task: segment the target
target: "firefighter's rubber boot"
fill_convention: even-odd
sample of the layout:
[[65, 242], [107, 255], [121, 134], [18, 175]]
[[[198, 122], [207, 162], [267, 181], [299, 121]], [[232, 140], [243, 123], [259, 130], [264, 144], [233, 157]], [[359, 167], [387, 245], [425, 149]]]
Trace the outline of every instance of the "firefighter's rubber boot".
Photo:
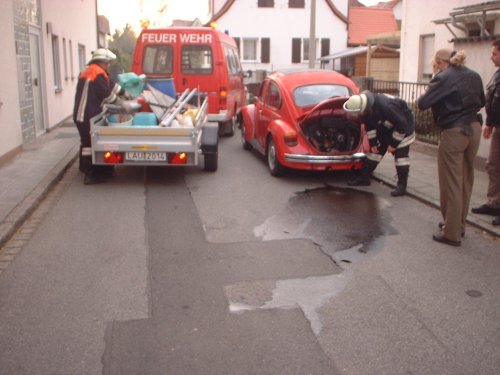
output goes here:
[[396, 188], [392, 191], [391, 192], [391, 196], [395, 197], [402, 196], [406, 195], [407, 191], [408, 171], [398, 171], [398, 180]]
[[371, 174], [378, 164], [377, 162], [370, 160], [366, 160], [359, 172], [358, 176], [356, 177], [352, 180], [347, 183], [350, 186], [369, 186], [371, 183]]
[[103, 182], [107, 179], [99, 174], [95, 167], [93, 166], [92, 162], [92, 158], [89, 154], [84, 156], [80, 155], [80, 170], [85, 174], [84, 179], [84, 184], [87, 185], [95, 184]]

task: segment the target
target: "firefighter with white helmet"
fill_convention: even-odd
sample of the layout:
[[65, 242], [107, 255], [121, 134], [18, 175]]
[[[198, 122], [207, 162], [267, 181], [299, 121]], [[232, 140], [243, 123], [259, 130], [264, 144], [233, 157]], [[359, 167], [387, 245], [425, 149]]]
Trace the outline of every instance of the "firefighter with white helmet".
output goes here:
[[370, 146], [370, 150], [367, 154], [367, 158], [358, 176], [347, 184], [351, 186], [369, 186], [371, 174], [387, 151], [394, 154], [398, 179], [397, 186], [391, 193], [392, 196], [401, 196], [406, 194], [407, 182], [410, 168], [409, 151], [410, 145], [415, 139], [413, 114], [404, 100], [384, 94], [376, 94], [369, 91], [364, 91], [359, 95], [353, 95], [345, 102], [343, 108], [349, 117], [359, 118], [364, 123]]
[[111, 64], [117, 57], [111, 50], [100, 48], [92, 52], [92, 56], [84, 70], [80, 73], [75, 96], [75, 101], [73, 115], [73, 119], [78, 129], [81, 142], [79, 160], [79, 168], [85, 175], [84, 184], [92, 184], [102, 182], [107, 178], [111, 176], [113, 169], [107, 166], [94, 166], [92, 163], [91, 148], [90, 125], [90, 119], [102, 112], [104, 105], [123, 102], [119, 97], [128, 98], [133, 97], [128, 93], [119, 85], [110, 80], [108, 71]]

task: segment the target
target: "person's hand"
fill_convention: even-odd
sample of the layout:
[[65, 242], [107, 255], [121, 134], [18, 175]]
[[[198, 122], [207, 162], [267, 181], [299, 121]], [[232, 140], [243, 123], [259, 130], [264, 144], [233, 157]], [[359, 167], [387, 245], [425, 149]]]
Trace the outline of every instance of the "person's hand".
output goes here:
[[394, 154], [396, 150], [397, 149], [389, 145], [388, 148], [388, 152], [392, 154]]
[[484, 139], [488, 139], [491, 138], [493, 127], [494, 126], [485, 126], [483, 130], [483, 135]]
[[378, 146], [374, 145], [376, 146], [372, 146], [371, 148], [371, 152], [374, 154], [378, 154], [379, 153]]

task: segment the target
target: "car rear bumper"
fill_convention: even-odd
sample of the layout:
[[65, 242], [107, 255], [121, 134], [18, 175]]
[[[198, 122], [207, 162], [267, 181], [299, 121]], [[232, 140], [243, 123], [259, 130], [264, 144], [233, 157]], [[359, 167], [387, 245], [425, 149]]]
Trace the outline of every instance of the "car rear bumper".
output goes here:
[[293, 163], [316, 164], [343, 164], [347, 163], [352, 162], [352, 163], [361, 161], [366, 158], [366, 154], [360, 152], [355, 154], [347, 155], [319, 155], [297, 154], [293, 154], [285, 153], [285, 161]]

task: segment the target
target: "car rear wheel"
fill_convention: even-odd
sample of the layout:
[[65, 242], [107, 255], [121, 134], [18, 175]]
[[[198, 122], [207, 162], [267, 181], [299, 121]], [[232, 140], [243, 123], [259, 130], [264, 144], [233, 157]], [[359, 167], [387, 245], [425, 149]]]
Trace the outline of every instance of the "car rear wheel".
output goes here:
[[285, 167], [280, 163], [277, 156], [277, 152], [275, 143], [272, 137], [270, 137], [268, 143], [266, 155], [267, 162], [269, 170], [272, 176], [278, 177], [283, 175], [285, 171]]
[[251, 150], [252, 149], [252, 145], [248, 142], [246, 141], [245, 136], [246, 126], [245, 128], [245, 124], [242, 120], [241, 125], [241, 140], [243, 148], [243, 149], [247, 150]]

